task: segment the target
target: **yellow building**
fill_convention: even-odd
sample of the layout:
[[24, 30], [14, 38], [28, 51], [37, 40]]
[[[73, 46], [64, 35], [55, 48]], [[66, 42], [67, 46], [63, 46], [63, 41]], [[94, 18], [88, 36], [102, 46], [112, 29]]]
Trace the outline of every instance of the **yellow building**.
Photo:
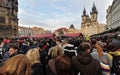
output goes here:
[[91, 35], [100, 33], [106, 30], [106, 25], [104, 24], [99, 24], [97, 20], [98, 16], [98, 12], [96, 8], [95, 4], [93, 4], [92, 11], [91, 13], [90, 11], [90, 18], [89, 15], [86, 14], [86, 10], [84, 7], [83, 13], [81, 17], [82, 17], [81, 28], [81, 33], [86, 36], [91, 36]]
[[18, 36], [18, 14], [17, 16], [18, 10], [18, 0], [0, 0], [0, 36], [3, 37], [10, 37], [10, 38]]

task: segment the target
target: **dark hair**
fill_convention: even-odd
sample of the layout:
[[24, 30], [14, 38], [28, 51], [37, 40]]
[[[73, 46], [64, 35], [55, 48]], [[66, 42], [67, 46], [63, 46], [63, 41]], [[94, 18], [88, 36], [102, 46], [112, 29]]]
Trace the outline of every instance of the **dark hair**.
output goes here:
[[16, 50], [18, 50], [18, 46], [14, 45], [11, 45], [10, 48], [12, 48]]
[[90, 47], [88, 43], [83, 43], [79, 45], [77, 49], [77, 53], [82, 52], [84, 52], [88, 49], [90, 49]]
[[42, 50], [44, 45], [45, 44], [40, 43], [40, 45], [39, 43], [37, 47], [41, 48]]
[[74, 45], [74, 39], [69, 38], [67, 41], [68, 44], [70, 44]]
[[57, 75], [73, 75], [73, 71], [72, 62], [70, 58], [65, 55], [62, 55], [58, 56], [55, 60], [55, 64]]
[[114, 52], [116, 49], [115, 48], [115, 44], [111, 42], [110, 42], [107, 47], [107, 49], [108, 53], [110, 51]]
[[92, 45], [96, 44], [97, 40], [96, 42], [96, 39], [91, 39], [91, 43]]

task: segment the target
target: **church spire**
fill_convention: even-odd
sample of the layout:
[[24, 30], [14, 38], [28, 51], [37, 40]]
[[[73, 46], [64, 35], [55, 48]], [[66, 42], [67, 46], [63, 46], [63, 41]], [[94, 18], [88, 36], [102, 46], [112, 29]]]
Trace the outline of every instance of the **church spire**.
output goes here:
[[84, 16], [86, 16], [86, 10], [84, 6], [83, 15]]
[[93, 3], [92, 11], [91, 14], [94, 13], [98, 14], [98, 12], [96, 8], [95, 3]]

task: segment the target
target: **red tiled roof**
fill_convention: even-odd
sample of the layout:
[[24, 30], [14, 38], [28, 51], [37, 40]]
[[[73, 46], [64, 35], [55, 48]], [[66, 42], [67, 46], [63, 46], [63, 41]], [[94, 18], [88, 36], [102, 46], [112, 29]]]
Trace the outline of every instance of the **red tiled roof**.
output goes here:
[[73, 37], [77, 36], [81, 36], [83, 34], [79, 33], [72, 33], [68, 34], [63, 34], [63, 36]]
[[37, 35], [33, 37], [40, 38], [49, 37], [53, 37], [55, 35], [53, 34], [39, 34], [41, 35]]
[[67, 28], [63, 27], [64, 28], [60, 28], [55, 31], [58, 31], [62, 30], [66, 31], [69, 30]]

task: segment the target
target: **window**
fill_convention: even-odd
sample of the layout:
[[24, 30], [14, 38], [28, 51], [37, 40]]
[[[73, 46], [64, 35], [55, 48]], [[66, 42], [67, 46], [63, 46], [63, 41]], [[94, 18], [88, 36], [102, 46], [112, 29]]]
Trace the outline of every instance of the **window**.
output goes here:
[[0, 17], [0, 23], [5, 23], [5, 18], [4, 17]]
[[92, 17], [94, 20], [94, 15]]

